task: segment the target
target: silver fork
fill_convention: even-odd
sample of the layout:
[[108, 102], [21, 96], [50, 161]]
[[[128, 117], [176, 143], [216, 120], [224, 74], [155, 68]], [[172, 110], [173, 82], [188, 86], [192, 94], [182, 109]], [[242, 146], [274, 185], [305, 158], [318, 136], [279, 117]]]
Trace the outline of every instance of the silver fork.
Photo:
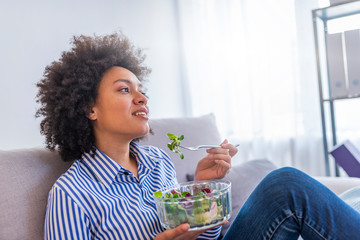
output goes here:
[[[178, 146], [181, 147], [181, 148], [189, 150], [194, 151], [201, 149], [217, 148], [222, 148], [221, 146], [217, 145], [201, 145], [193, 147], [188, 147], [180, 145]], [[239, 145], [240, 144], [236, 144], [235, 147], [238, 147]]]

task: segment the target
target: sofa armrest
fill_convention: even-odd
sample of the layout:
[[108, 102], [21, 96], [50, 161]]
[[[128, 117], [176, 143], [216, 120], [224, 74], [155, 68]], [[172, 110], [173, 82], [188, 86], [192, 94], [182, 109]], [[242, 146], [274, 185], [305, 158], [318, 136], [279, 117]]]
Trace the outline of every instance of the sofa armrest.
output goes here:
[[336, 194], [339, 195], [353, 187], [360, 186], [360, 178], [352, 177], [313, 177], [317, 180], [326, 186]]

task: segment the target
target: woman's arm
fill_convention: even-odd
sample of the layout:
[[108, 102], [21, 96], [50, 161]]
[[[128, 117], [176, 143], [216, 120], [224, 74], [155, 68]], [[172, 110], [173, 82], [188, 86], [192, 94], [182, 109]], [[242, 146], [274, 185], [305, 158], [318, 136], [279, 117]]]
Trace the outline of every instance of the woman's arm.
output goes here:
[[57, 187], [53, 187], [49, 194], [47, 206], [46, 210], [44, 232], [44, 239], [91, 239], [90, 228], [90, 222], [89, 220], [77, 204], [63, 191]]

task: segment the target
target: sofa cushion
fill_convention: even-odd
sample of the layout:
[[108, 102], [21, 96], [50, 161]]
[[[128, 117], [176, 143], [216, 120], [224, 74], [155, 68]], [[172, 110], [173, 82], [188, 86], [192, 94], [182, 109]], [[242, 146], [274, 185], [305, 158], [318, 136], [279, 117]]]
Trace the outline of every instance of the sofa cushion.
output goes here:
[[71, 163], [63, 162], [57, 153], [51, 152], [42, 148], [25, 149], [8, 151], [0, 151], [0, 187], [1, 191], [0, 198], [0, 239], [43, 239], [43, 230], [46, 204], [48, 192], [55, 181], [69, 167]]
[[214, 144], [218, 145], [222, 141], [216, 124], [216, 120], [214, 114], [209, 114], [198, 117], [178, 118], [153, 119], [148, 122], [154, 133], [153, 135], [150, 134], [138, 143], [142, 145], [150, 145], [158, 147], [164, 150], [170, 157], [174, 163], [177, 174], [177, 178], [179, 182], [186, 182], [186, 174], [193, 174], [198, 161], [206, 155], [206, 150], [203, 149], [196, 151], [183, 150], [184, 159], [180, 159], [179, 154], [175, 154], [167, 147], [167, 143], [171, 142], [166, 134], [168, 133], [172, 133], [178, 136], [184, 135], [184, 139], [181, 143], [185, 146], [192, 146], [204, 144]]
[[278, 168], [273, 163], [268, 160], [264, 159], [258, 159], [245, 162], [239, 165], [233, 166], [230, 171], [224, 179], [228, 180], [232, 183], [231, 187], [232, 209], [232, 213], [228, 224], [223, 225], [222, 231], [222, 235], [224, 235], [239, 211], [251, 193], [262, 179], [269, 173]]
[[323, 184], [331, 190], [336, 194], [339, 195], [352, 188], [360, 186], [360, 178], [354, 177], [332, 177], [316, 176], [314, 178]]

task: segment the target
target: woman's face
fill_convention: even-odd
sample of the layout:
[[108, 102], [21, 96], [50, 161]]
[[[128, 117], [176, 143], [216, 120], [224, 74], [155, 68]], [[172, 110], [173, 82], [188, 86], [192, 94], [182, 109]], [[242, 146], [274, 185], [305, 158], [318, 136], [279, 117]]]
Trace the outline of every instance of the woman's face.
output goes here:
[[110, 140], [120, 139], [128, 141], [145, 135], [149, 132], [148, 119], [148, 113], [147, 100], [144, 94], [141, 83], [133, 73], [126, 69], [121, 67], [112, 67], [106, 71], [100, 82], [98, 92], [98, 96], [90, 114], [88, 116], [89, 119], [93, 120], [93, 126], [94, 128], [96, 141], [103, 140]]

